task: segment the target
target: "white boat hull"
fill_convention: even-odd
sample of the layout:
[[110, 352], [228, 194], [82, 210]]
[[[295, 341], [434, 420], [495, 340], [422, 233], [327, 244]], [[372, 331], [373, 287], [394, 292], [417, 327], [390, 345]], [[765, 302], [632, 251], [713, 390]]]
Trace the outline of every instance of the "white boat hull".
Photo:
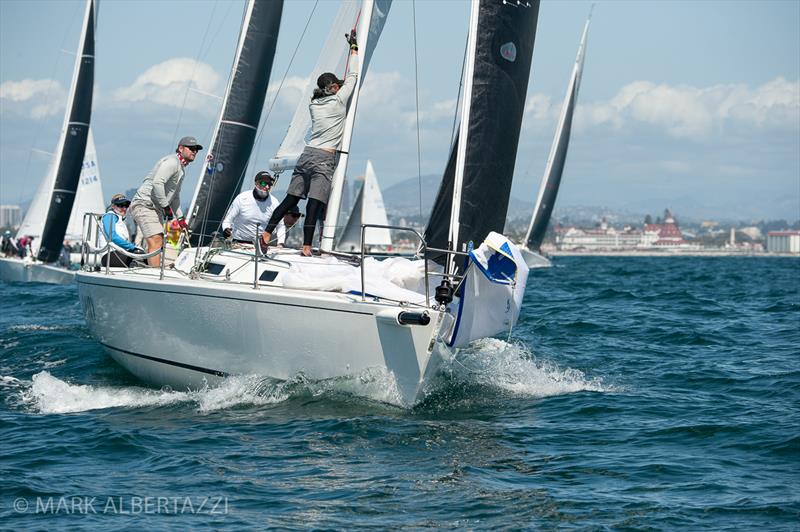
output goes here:
[[520, 247], [520, 252], [526, 263], [529, 268], [545, 268], [552, 267], [552, 264], [550, 260], [544, 256], [525, 247]]
[[431, 320], [428, 325], [400, 325], [396, 315], [404, 309], [396, 305], [366, 301], [352, 295], [261, 286], [256, 290], [250, 285], [192, 280], [172, 272], [161, 281], [156, 270], [146, 270], [134, 273], [119, 270], [109, 275], [99, 272], [79, 272], [77, 278], [80, 301], [91, 332], [112, 358], [138, 378], [155, 385], [194, 389], [214, 385], [228, 375], [258, 375], [285, 380], [300, 374], [315, 380], [361, 375], [376, 368], [394, 375], [400, 403], [409, 407], [424, 398], [427, 379], [435, 372], [446, 347], [437, 339], [447, 315], [430, 310]]
[[14, 258], [0, 258], [0, 280], [7, 282], [33, 282], [53, 284], [69, 284], [75, 281], [75, 272], [53, 265], [33, 262], [29, 260]]

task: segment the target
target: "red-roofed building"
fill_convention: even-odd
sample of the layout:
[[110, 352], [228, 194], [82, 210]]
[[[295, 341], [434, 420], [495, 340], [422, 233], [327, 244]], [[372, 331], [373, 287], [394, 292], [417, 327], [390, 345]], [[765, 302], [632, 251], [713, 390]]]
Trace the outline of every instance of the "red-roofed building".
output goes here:
[[691, 249], [698, 248], [698, 246], [690, 244], [685, 240], [670, 210], [666, 209], [664, 213], [664, 221], [660, 224], [645, 224], [644, 226], [640, 248], [675, 249]]

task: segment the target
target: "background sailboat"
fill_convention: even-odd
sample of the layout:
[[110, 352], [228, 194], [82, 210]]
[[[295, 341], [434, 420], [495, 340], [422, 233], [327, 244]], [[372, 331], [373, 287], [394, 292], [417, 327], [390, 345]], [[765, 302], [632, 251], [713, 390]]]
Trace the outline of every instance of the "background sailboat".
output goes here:
[[584, 29], [554, 138], [530, 223], [521, 251], [527, 264], [531, 268], [552, 266], [550, 261], [541, 254], [540, 250], [553, 210], [565, 165], [570, 138], [573, 116], [576, 105], [582, 74], [589, 25], [590, 19], [586, 21]]
[[[0, 280], [66, 283], [73, 281], [74, 273], [53, 265], [60, 255], [71, 219], [76, 220], [72, 225], [73, 236], [79, 237], [81, 232], [80, 226], [84, 208], [97, 212], [103, 212], [103, 200], [90, 126], [94, 73], [95, 1], [87, 0], [82, 29], [63, 126], [53, 161], [39, 186], [23, 222], [17, 232], [17, 236], [35, 236], [31, 253], [42, 263], [33, 263], [29, 260], [0, 259]], [[79, 203], [75, 201], [84, 177], [86, 190]], [[88, 145], [90, 158], [86, 159]]]
[[[351, 212], [344, 230], [337, 243], [337, 249], [341, 251], [361, 251], [361, 224], [367, 224], [388, 225], [388, 219], [382, 195], [372, 163], [367, 161], [366, 171]], [[392, 244], [390, 229], [380, 228], [366, 228], [364, 238], [367, 249], [376, 248], [387, 250]]]

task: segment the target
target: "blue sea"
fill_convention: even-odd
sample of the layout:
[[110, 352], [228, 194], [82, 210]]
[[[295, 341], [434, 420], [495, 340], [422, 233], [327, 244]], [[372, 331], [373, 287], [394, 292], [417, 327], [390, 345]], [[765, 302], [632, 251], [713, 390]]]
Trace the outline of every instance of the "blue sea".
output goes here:
[[286, 383], [251, 377], [231, 378], [220, 388], [194, 392], [148, 388], [108, 359], [86, 331], [73, 285], [1, 284], [0, 308], [0, 527], [6, 529], [130, 529], [373, 528], [712, 530], [800, 530], [800, 260], [790, 258], [564, 257], [552, 269], [531, 271], [521, 320], [510, 336], [479, 342], [445, 367], [431, 396], [412, 411], [388, 403], [382, 378], [368, 375], [341, 382], [312, 382], [300, 375]]

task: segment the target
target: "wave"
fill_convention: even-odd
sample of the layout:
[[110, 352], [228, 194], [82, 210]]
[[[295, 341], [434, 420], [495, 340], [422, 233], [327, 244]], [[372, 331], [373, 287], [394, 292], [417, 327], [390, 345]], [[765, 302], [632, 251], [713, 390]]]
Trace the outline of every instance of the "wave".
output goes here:
[[[383, 369], [373, 368], [356, 375], [325, 380], [313, 380], [300, 373], [285, 381], [253, 375], [227, 377], [217, 386], [181, 391], [164, 388], [158, 390], [137, 386], [75, 384], [58, 378], [45, 370], [35, 374], [30, 381], [0, 376], [0, 386], [17, 388], [17, 403], [24, 408], [43, 414], [64, 414], [111, 408], [163, 407], [181, 404], [194, 406], [201, 413], [241, 407], [272, 405], [292, 399], [325, 397], [346, 402], [354, 397], [397, 407], [404, 407], [403, 399], [393, 374]], [[427, 395], [444, 393], [448, 387], [474, 386], [519, 396], [544, 397], [586, 391], [603, 392], [616, 391], [615, 387], [604, 384], [600, 377], [589, 378], [582, 371], [560, 367], [552, 362], [536, 359], [525, 346], [496, 339], [484, 339], [442, 362], [443, 379], [435, 379]], [[58, 360], [50, 365], [59, 365], [64, 361]]]
[[601, 392], [612, 392], [619, 391], [616, 387], [604, 383], [601, 377], [588, 378], [580, 369], [563, 368], [554, 362], [537, 358], [526, 345], [490, 338], [477, 341], [467, 349], [462, 351], [448, 363], [448, 372], [464, 384], [477, 385], [498, 389], [518, 395], [538, 398], [586, 391]]

